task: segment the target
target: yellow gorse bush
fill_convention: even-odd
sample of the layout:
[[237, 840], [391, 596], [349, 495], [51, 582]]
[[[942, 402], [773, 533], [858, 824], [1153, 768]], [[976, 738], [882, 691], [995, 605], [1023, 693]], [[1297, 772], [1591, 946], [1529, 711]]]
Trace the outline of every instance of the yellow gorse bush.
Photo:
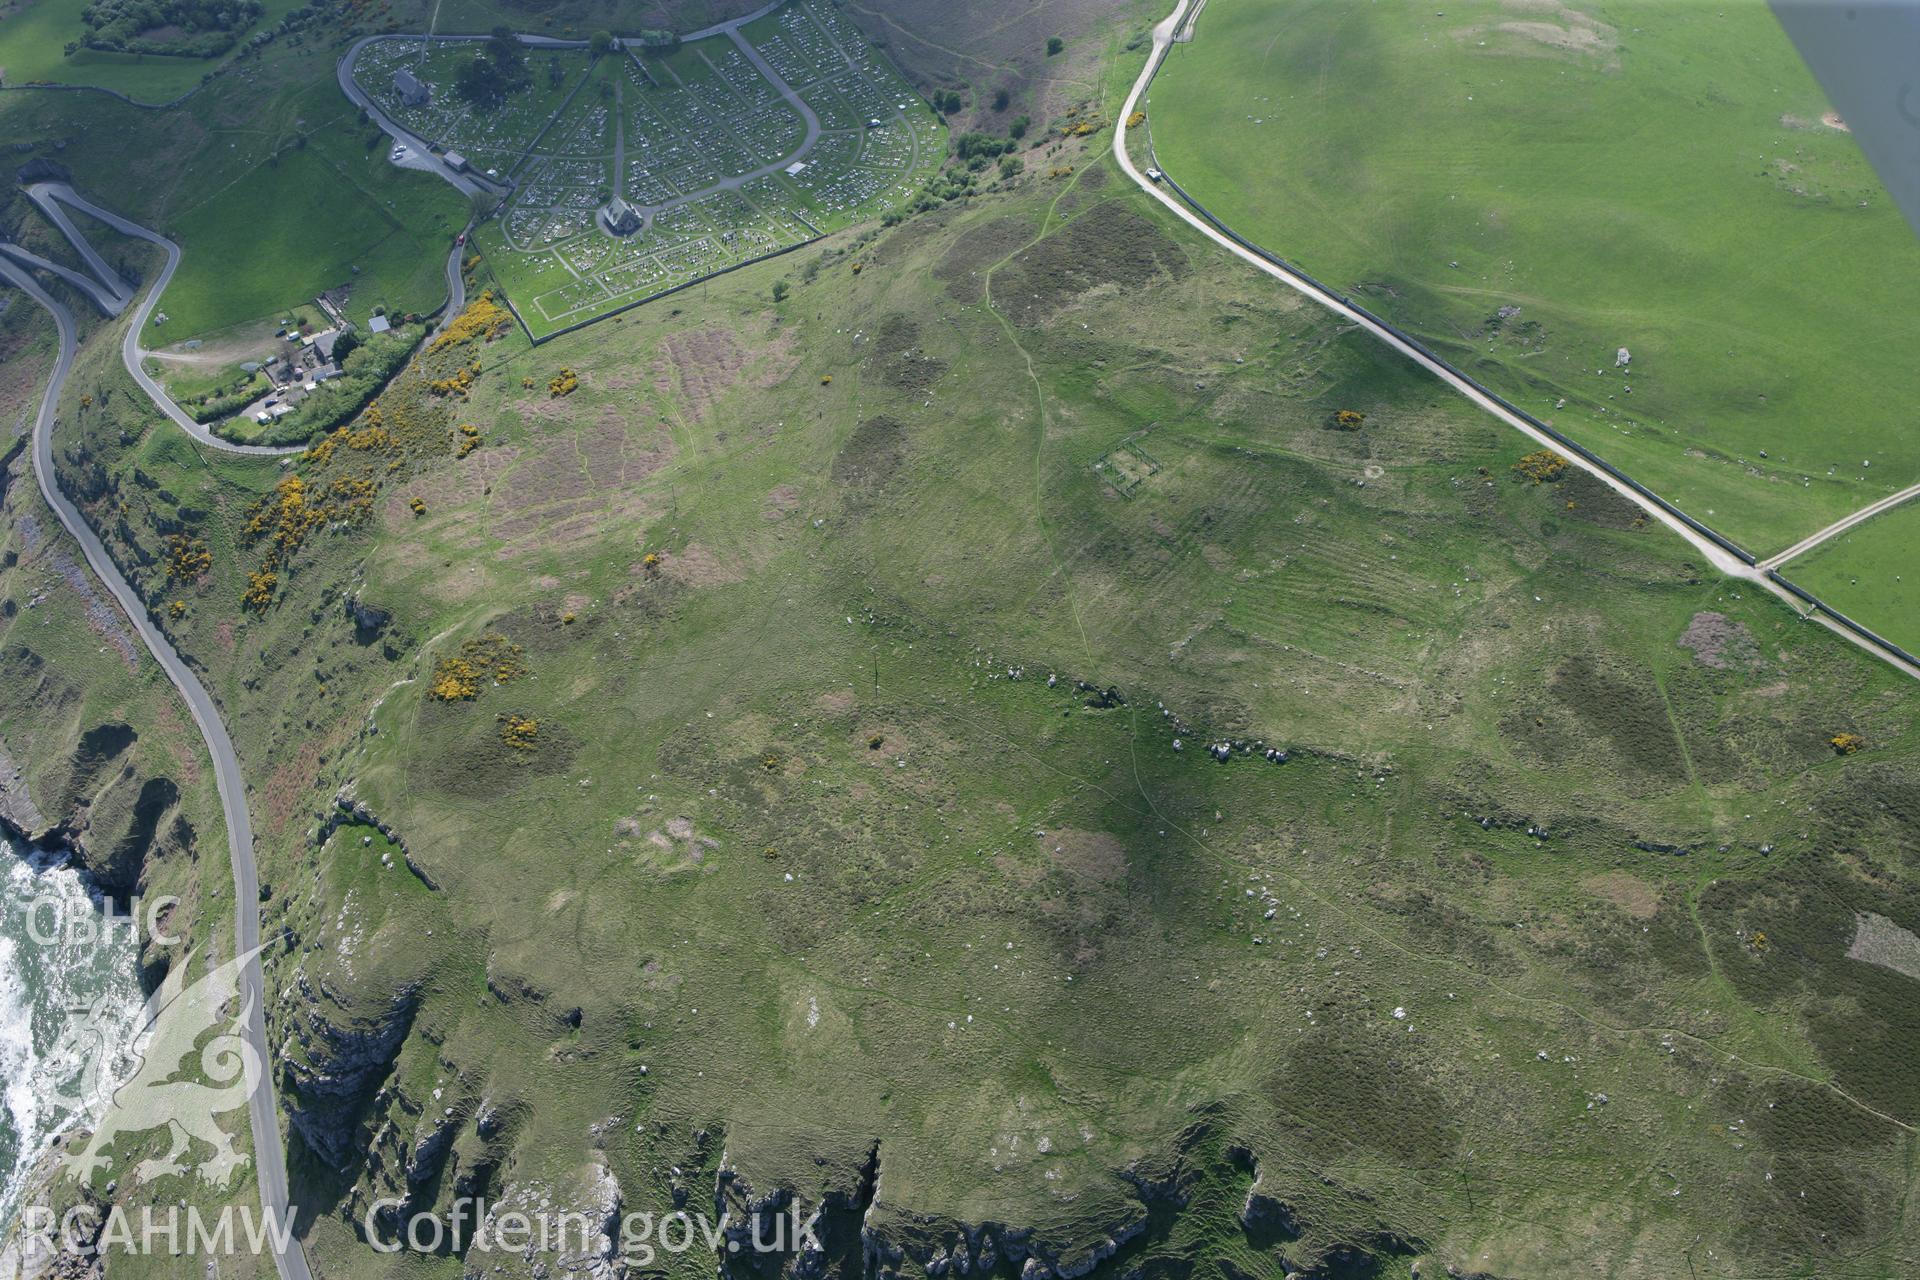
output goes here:
[[1525, 455], [1512, 466], [1515, 472], [1537, 484], [1551, 482], [1560, 478], [1570, 464], [1568, 459], [1551, 450], [1540, 450]]
[[479, 339], [490, 340], [511, 323], [511, 313], [493, 301], [493, 292], [489, 289], [475, 299], [438, 334], [428, 346], [429, 352], [437, 353], [449, 347]]
[[428, 695], [435, 700], [446, 702], [470, 700], [476, 697], [485, 683], [507, 685], [527, 674], [522, 647], [498, 635], [488, 635], [464, 642], [458, 654], [438, 660], [429, 683]]
[[185, 534], [171, 534], [166, 537], [166, 569], [170, 582], [190, 582], [198, 579], [211, 568], [211, 554], [204, 540]]
[[512, 749], [531, 752], [536, 748], [538, 735], [538, 720], [514, 714], [507, 714], [499, 717], [502, 741]]

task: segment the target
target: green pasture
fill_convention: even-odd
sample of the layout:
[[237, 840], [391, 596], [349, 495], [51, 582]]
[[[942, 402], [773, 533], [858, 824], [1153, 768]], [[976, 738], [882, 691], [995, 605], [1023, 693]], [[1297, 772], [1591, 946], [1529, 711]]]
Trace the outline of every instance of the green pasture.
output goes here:
[[1912, 652], [1920, 652], [1920, 504], [1911, 501], [1870, 519], [1780, 567], [1782, 574], [1864, 625]]
[[1634, 3], [1518, 9], [1479, 1], [1433, 7], [1210, 0], [1191, 44], [1175, 46], [1151, 95], [1151, 135], [1165, 169], [1237, 230], [1416, 333], [1461, 365], [1729, 536], [1763, 555], [1920, 477], [1920, 448], [1905, 411], [1920, 393], [1920, 308], [1909, 285], [1920, 270], [1920, 247], [1892, 204], [1763, 4]]
[[156, 334], [169, 343], [250, 321], [277, 317], [321, 291], [350, 283], [349, 316], [363, 325], [377, 305], [399, 313], [432, 311], [445, 301], [444, 255], [467, 218], [466, 201], [436, 177], [391, 166], [384, 146], [365, 147], [355, 133], [315, 134], [307, 147], [289, 149], [251, 169], [198, 204], [179, 210], [165, 228], [183, 250], [182, 262], [159, 306], [169, 318]]
[[[86, 0], [10, 0], [0, 7], [0, 82], [11, 87], [38, 82], [106, 88], [143, 102], [167, 102], [197, 87], [207, 73], [218, 69], [233, 58], [241, 46], [215, 59], [78, 49], [71, 55], [64, 54], [66, 44], [78, 41], [85, 30], [80, 15]], [[273, 27], [287, 13], [300, 6], [303, 0], [264, 0], [265, 13], [243, 37]]]

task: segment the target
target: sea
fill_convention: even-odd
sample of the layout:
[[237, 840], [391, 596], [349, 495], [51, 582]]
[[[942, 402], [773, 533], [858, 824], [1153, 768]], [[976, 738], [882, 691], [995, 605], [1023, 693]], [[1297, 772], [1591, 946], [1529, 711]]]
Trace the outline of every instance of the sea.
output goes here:
[[[110, 923], [105, 901], [83, 873], [63, 856], [30, 849], [0, 833], [0, 1043], [0, 1238], [12, 1226], [30, 1190], [31, 1171], [62, 1134], [86, 1123], [111, 1088], [114, 1074], [127, 1069], [142, 1018], [145, 997], [140, 985], [138, 945], [130, 927]], [[106, 1075], [85, 1088], [88, 1061], [107, 1064]]]

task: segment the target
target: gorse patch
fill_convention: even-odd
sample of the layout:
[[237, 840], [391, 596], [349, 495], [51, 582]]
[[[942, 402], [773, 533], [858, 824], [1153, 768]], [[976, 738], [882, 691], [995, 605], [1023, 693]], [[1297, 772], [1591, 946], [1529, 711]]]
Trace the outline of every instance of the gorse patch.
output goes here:
[[1568, 459], [1551, 450], [1540, 450], [1525, 455], [1513, 465], [1513, 471], [1536, 484], [1548, 483], [1559, 479], [1570, 465]]
[[170, 582], [190, 582], [198, 579], [211, 568], [211, 554], [204, 539], [185, 534], [171, 534], [166, 539], [167, 552], [166, 571]]
[[[293, 557], [318, 529], [362, 527], [369, 522], [386, 478], [406, 472], [411, 464], [446, 455], [450, 440], [456, 457], [464, 457], [482, 444], [479, 428], [471, 422], [451, 430], [441, 393], [465, 393], [479, 373], [479, 361], [468, 359], [460, 344], [495, 331], [505, 313], [482, 296], [441, 335], [420, 358], [398, 377], [349, 425], [340, 426], [313, 443], [299, 457], [297, 470], [280, 478], [271, 492], [245, 509], [241, 531], [242, 542], [264, 549], [242, 601], [256, 613], [272, 605]], [[416, 515], [425, 512], [424, 500], [410, 504]], [[460, 362], [449, 375], [448, 368], [454, 358]]]
[[243, 605], [248, 609], [255, 612], [263, 612], [273, 603], [278, 583], [278, 575], [272, 571], [261, 570], [250, 573], [248, 586], [243, 596]]
[[519, 751], [531, 752], [536, 748], [538, 736], [538, 720], [515, 714], [503, 714], [497, 718], [501, 725], [501, 740], [509, 747]]
[[[444, 702], [473, 700], [487, 683], [503, 687], [528, 674], [521, 646], [496, 633], [465, 641], [458, 654], [438, 660], [427, 692], [431, 699]], [[531, 727], [528, 731], [529, 745], [531, 741]]]
[[428, 353], [438, 353], [452, 347], [469, 343], [475, 340], [489, 341], [503, 333], [511, 324], [511, 313], [493, 301], [492, 291], [488, 290], [467, 305], [429, 344]]

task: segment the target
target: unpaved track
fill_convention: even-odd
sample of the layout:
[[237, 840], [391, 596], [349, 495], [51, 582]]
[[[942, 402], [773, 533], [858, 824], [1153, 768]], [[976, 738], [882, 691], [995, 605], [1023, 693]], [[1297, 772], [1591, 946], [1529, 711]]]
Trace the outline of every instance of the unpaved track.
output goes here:
[[[1153, 29], [1151, 54], [1117, 115], [1112, 146], [1115, 161], [1134, 183], [1187, 225], [1236, 258], [1293, 289], [1370, 334], [1422, 368], [1491, 415], [1542, 446], [1565, 454], [1565, 447], [1495, 398], [1489, 390], [1448, 366], [1302, 274], [1250, 250], [1197, 213], [1162, 184], [1149, 179], [1135, 165], [1127, 149], [1128, 130], [1124, 123], [1136, 110], [1173, 43], [1193, 0], [1179, 0], [1171, 14]], [[1770, 565], [1750, 565], [1590, 459], [1574, 454], [1568, 458], [1676, 533], [1722, 573], [1768, 591], [1801, 612], [1802, 600], [1769, 576]], [[1916, 679], [1920, 677], [1920, 665], [1873, 643], [1819, 612], [1807, 614], [1838, 635]]]
[[1920, 484], [1915, 484], [1854, 512], [1772, 557], [1760, 562], [1759, 567], [1765, 570], [1777, 569], [1790, 561], [1798, 558], [1821, 544], [1879, 514], [1920, 496]]

